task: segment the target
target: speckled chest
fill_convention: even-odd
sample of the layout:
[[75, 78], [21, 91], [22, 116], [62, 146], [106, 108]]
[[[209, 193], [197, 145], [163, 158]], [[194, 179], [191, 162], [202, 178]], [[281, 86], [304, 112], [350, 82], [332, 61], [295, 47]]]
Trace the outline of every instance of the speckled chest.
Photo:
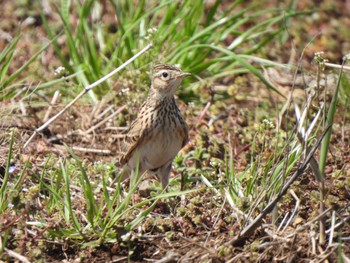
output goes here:
[[184, 145], [187, 141], [188, 135], [188, 128], [175, 102], [174, 98], [167, 100], [165, 100], [151, 107], [146, 105], [141, 109], [140, 114], [144, 116], [140, 117], [143, 121], [142, 125], [147, 128], [147, 135], [139, 148], [141, 160], [147, 163], [148, 169], [153, 169], [163, 165], [174, 158], [178, 152]]

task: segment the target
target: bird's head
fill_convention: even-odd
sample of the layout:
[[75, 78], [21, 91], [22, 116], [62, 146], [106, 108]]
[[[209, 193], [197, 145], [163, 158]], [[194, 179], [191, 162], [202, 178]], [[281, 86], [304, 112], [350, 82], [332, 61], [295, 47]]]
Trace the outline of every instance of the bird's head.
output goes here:
[[154, 67], [153, 66], [152, 85], [153, 92], [159, 93], [157, 94], [161, 96], [161, 97], [172, 96], [175, 94], [175, 90], [179, 87], [184, 77], [192, 75], [190, 73], [186, 73], [182, 71], [177, 67], [172, 65], [165, 64], [161, 64]]

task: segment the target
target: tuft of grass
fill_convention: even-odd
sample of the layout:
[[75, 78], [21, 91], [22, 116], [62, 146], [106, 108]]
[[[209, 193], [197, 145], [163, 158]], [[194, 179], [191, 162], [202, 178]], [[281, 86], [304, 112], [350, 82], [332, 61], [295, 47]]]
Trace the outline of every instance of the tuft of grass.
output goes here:
[[[13, 209], [20, 211], [26, 206], [25, 212], [32, 220], [23, 222], [21, 218], [17, 219], [19, 225], [24, 224], [28, 227], [34, 227], [45, 240], [68, 240], [73, 246], [88, 247], [95, 247], [103, 244], [121, 242], [121, 237], [137, 228], [150, 214], [159, 201], [193, 193], [202, 190], [198, 189], [180, 191], [162, 192], [141, 202], [131, 205], [132, 196], [137, 192], [138, 186], [143, 178], [135, 176], [131, 183], [128, 191], [124, 191], [119, 181], [116, 185], [110, 185], [112, 181], [112, 175], [115, 171], [114, 165], [102, 164], [103, 163], [93, 165], [83, 162], [69, 149], [72, 158], [61, 159], [52, 156], [47, 158], [40, 175], [30, 172], [32, 178], [36, 178], [38, 183], [31, 186], [26, 197], [20, 195], [14, 207], [10, 207], [9, 195], [12, 188], [8, 186], [8, 173], [5, 177], [0, 190], [1, 205], [0, 216], [8, 216]], [[5, 234], [2, 240], [2, 249], [8, 246], [7, 242], [11, 237], [12, 225], [0, 225], [1, 229]], [[23, 178], [25, 170], [20, 174], [14, 189], [17, 189]], [[9, 149], [8, 162], [9, 164], [12, 156], [12, 142]], [[31, 168], [27, 162], [26, 167]], [[38, 207], [40, 203], [40, 211]]]
[[18, 87], [18, 81], [14, 83], [15, 80], [17, 80], [21, 73], [28, 69], [33, 62], [48, 48], [51, 43], [46, 44], [38, 51], [27, 61], [19, 68], [12, 73], [10, 75], [8, 71], [12, 61], [15, 60], [16, 47], [21, 37], [21, 35], [19, 32], [6, 46], [0, 53], [0, 100], [8, 99], [14, 96], [14, 92]]
[[271, 122], [264, 120], [260, 125], [252, 143], [251, 148], [251, 157], [250, 162], [244, 171], [237, 173], [234, 170], [234, 159], [232, 149], [228, 152], [228, 160], [226, 172], [226, 176], [228, 184], [228, 197], [232, 203], [242, 208], [246, 216], [246, 223], [249, 223], [250, 218], [259, 211], [271, 200], [273, 196], [277, 195], [282, 187], [288, 176], [297, 166], [299, 161], [302, 156], [302, 147], [298, 140], [295, 131], [291, 131], [286, 135], [283, 131], [274, 130]]
[[[330, 219], [326, 214], [326, 188], [324, 183], [325, 171], [325, 166], [328, 160], [327, 158], [332, 130], [330, 127], [333, 125], [335, 112], [338, 106], [338, 99], [343, 68], [342, 67], [337, 77], [338, 81], [328, 109], [324, 104], [320, 103], [316, 112], [312, 112], [313, 110], [311, 106], [314, 101], [316, 92], [311, 92], [307, 99], [302, 112], [300, 112], [298, 105], [294, 103], [296, 121], [295, 128], [289, 131], [286, 136], [283, 131], [277, 130], [272, 137], [267, 125], [268, 121], [262, 124], [254, 137], [251, 147], [251, 161], [244, 171], [237, 173], [234, 170], [234, 158], [232, 149], [229, 147], [226, 169], [226, 176], [228, 184], [226, 195], [233, 208], [240, 207], [243, 215], [240, 224], [244, 226], [249, 225], [250, 226], [256, 214], [261, 215], [260, 211], [264, 211], [269, 203], [272, 199], [279, 196], [292, 172], [301, 170], [301, 164], [305, 168], [306, 155], [310, 160], [309, 164], [315, 179], [315, 183], [319, 184], [318, 200], [318, 204], [312, 214], [319, 214], [319, 231], [317, 240], [320, 244], [324, 244], [327, 238], [325, 228]], [[283, 228], [282, 232], [290, 225], [298, 211], [300, 202], [291, 188], [291, 195], [296, 199], [297, 203], [295, 209], [288, 219], [288, 214], [280, 215], [273, 213], [271, 222], [279, 224], [277, 232]], [[321, 142], [320, 155], [317, 162], [315, 155], [310, 156], [310, 147], [317, 142]], [[317, 53], [316, 58], [318, 65], [318, 70], [323, 70], [324, 62], [323, 53]], [[323, 135], [315, 141], [321, 129], [323, 131]], [[344, 57], [344, 64], [349, 57]], [[315, 163], [320, 165], [315, 168]], [[315, 89], [318, 87], [309, 87]]]
[[[259, 10], [259, 5], [252, 5], [242, 8], [243, 0], [235, 1], [222, 12], [218, 7], [221, 1], [215, 1], [214, 5], [210, 7], [199, 1], [186, 0], [182, 2], [163, 0], [158, 3], [141, 0], [135, 5], [125, 1], [121, 1], [106, 3], [107, 7], [96, 1], [86, 1], [81, 3], [65, 0], [55, 8], [61, 19], [61, 25], [54, 27], [41, 10], [41, 18], [55, 49], [56, 54], [69, 74], [76, 74], [76, 82], [86, 86], [103, 76], [135, 54], [135, 52], [150, 42], [154, 43], [154, 49], [141, 61], [134, 61], [133, 68], [137, 69], [151, 63], [165, 63], [180, 64], [183, 69], [195, 74], [200, 81], [194, 85], [189, 86], [189, 81], [184, 83], [185, 88], [180, 92], [187, 95], [180, 98], [195, 96], [194, 92], [199, 90], [204, 80], [231, 75], [233, 70], [240, 72], [251, 72], [264, 82], [268, 88], [278, 92], [271, 83], [262, 76], [259, 71], [261, 67], [258, 63], [252, 66], [251, 62], [258, 59], [258, 54], [262, 52], [265, 46], [281, 33], [285, 19], [303, 14], [292, 9], [288, 10], [277, 9]], [[109, 25], [101, 25], [102, 9], [110, 7], [108, 15], [113, 11], [117, 20]], [[104, 95], [110, 91], [112, 84], [110, 80], [91, 93], [93, 101], [97, 99], [95, 95]], [[75, 25], [70, 22], [70, 9], [74, 9], [79, 15]], [[57, 35], [66, 39], [66, 50], [58, 44]], [[139, 84], [144, 83], [143, 74], [134, 80]], [[248, 29], [246, 23], [256, 23]], [[228, 36], [235, 36], [233, 41], [228, 41]], [[256, 22], [263, 20], [263, 24]]]

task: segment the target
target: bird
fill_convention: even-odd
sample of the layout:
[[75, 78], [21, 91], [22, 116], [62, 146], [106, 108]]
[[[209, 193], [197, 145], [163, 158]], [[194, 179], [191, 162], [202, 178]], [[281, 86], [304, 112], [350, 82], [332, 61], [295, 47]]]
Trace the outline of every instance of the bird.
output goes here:
[[177, 66], [166, 64], [160, 64], [153, 67], [153, 73], [151, 79], [151, 85], [146, 99], [140, 107], [137, 117], [131, 124], [124, 134], [121, 146], [121, 153], [120, 164], [125, 166], [130, 170], [130, 179], [133, 180], [136, 172], [136, 167], [138, 167], [138, 172], [137, 176], [149, 171], [156, 175], [164, 190], [168, 186], [173, 161], [177, 154], [187, 143], [189, 139], [189, 129], [177, 105], [174, 97], [176, 90], [181, 84], [183, 79], [193, 74], [184, 72]]

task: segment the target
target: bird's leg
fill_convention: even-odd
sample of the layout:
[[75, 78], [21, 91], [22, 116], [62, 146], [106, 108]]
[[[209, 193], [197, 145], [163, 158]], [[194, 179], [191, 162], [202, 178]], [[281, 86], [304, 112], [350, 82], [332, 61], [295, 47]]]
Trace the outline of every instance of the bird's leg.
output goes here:
[[163, 190], [164, 189], [168, 186], [169, 181], [169, 177], [172, 165], [173, 159], [172, 159], [164, 165], [158, 169], [157, 174], [158, 177], [161, 182]]
[[183, 172], [181, 172], [181, 182], [180, 191], [183, 191], [185, 186], [185, 176]]
[[[143, 170], [139, 168], [137, 172], [137, 169], [135, 168], [131, 170], [130, 176], [129, 191], [133, 191], [132, 190], [136, 184], [140, 177], [141, 176], [144, 174], [145, 170]], [[136, 190], [133, 194], [132, 192], [131, 202], [132, 200], [132, 205], [133, 205], [137, 204], [140, 198]]]

